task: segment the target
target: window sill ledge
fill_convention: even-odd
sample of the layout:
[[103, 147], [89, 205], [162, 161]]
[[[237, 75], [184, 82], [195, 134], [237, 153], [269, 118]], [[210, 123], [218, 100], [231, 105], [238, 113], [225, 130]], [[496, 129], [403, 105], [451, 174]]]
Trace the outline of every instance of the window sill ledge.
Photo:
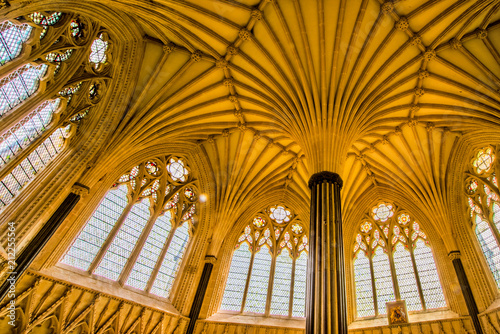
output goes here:
[[254, 314], [242, 314], [234, 312], [219, 312], [208, 318], [203, 321], [208, 322], [225, 323], [236, 324], [253, 325], [262, 326], [279, 327], [295, 329], [305, 329], [305, 318], [292, 318], [276, 316], [274, 318], [273, 316], [267, 317], [262, 315]]
[[[439, 309], [434, 311], [419, 312], [415, 313], [409, 313], [408, 317], [409, 319], [409, 324], [416, 323], [431, 321], [447, 320], [450, 319], [461, 318], [458, 314], [452, 311], [447, 309], [443, 310]], [[381, 317], [366, 319], [360, 319], [356, 320], [348, 326], [349, 330], [359, 329], [363, 328], [376, 327], [389, 326], [387, 316], [381, 316]]]

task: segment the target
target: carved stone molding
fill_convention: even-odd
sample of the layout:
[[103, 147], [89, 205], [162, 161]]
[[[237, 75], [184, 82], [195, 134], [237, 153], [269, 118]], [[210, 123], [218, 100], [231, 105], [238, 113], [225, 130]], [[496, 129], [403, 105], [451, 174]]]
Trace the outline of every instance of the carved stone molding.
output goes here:
[[73, 193], [80, 196], [81, 198], [85, 198], [88, 194], [89, 195], [90, 190], [89, 187], [86, 186], [78, 183], [75, 183], [71, 188], [71, 193]]
[[312, 187], [319, 183], [321, 183], [324, 181], [337, 184], [341, 189], [343, 185], [343, 181], [341, 178], [339, 174], [331, 172], [325, 171], [312, 175], [309, 181], [308, 185], [312, 190]]
[[211, 255], [207, 255], [206, 257], [205, 255], [205, 263], [215, 264], [217, 260], [217, 258], [216, 257]]
[[448, 256], [451, 261], [453, 261], [457, 259], [460, 259], [461, 258], [461, 254], [460, 251], [453, 251], [449, 253], [448, 252]]

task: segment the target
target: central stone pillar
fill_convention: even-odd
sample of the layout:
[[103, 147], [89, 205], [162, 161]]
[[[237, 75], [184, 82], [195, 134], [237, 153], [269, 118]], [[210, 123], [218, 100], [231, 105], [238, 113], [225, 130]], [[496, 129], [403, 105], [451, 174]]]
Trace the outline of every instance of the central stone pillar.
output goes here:
[[307, 273], [306, 306], [306, 334], [347, 334], [347, 310], [346, 306], [345, 273], [340, 192], [343, 182], [338, 174], [324, 171], [313, 175], [309, 181], [309, 187], [311, 191], [310, 228], [309, 237], [309, 253]]

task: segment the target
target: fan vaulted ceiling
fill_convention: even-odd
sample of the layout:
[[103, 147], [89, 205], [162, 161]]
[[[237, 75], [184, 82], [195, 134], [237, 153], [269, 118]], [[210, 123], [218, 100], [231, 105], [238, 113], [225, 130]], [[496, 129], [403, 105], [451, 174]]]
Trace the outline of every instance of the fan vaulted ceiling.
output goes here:
[[342, 194], [344, 210], [348, 215], [361, 194], [374, 187], [385, 187], [401, 193], [431, 212], [443, 213], [445, 209], [445, 179], [454, 144], [459, 137], [486, 128], [497, 128], [499, 124], [500, 84], [500, 1], [411, 0], [391, 1], [363, 0], [337, 0], [151, 1], [118, 0], [113, 2], [91, 3], [95, 7], [110, 8], [124, 20], [137, 23], [143, 31], [145, 52], [138, 64], [138, 74], [131, 83], [135, 88], [129, 107], [103, 152], [113, 155], [142, 149], [166, 142], [189, 142], [198, 144], [213, 172], [219, 222], [225, 230], [255, 197], [264, 197], [271, 189], [298, 211], [307, 212], [309, 197], [307, 181], [313, 173], [325, 170], [338, 172], [344, 180]]

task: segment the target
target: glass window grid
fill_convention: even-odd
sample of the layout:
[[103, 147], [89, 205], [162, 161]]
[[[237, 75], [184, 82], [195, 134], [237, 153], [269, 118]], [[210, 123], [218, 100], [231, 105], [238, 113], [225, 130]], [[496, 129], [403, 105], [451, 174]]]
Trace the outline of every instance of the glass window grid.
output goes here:
[[[469, 176], [465, 181], [469, 211], [475, 234], [488, 266], [491, 272], [498, 289], [500, 289], [500, 237], [498, 237], [500, 229], [500, 200], [498, 197], [499, 190], [496, 175], [498, 163], [498, 157], [496, 149], [490, 146], [474, 151], [475, 154], [469, 166]], [[475, 186], [471, 187], [472, 182]]]
[[[226, 311], [262, 314], [268, 316], [305, 317], [305, 302], [307, 255], [308, 248], [307, 241], [307, 232], [299, 220], [289, 219], [285, 222], [274, 219], [269, 215], [273, 212], [267, 209], [253, 219], [251, 224], [246, 227], [238, 239], [238, 243], [233, 254], [220, 309]], [[268, 293], [269, 281], [274, 272], [272, 291]], [[285, 305], [277, 305], [277, 300]], [[290, 248], [295, 255], [291, 257]], [[273, 249], [280, 249], [279, 253]], [[295, 264], [295, 272], [292, 271]], [[275, 266], [274, 271], [270, 269]], [[269, 246], [272, 250], [270, 254]]]
[[[196, 200], [196, 189], [186, 168], [186, 176], [182, 182], [173, 182], [168, 173], [150, 173], [147, 169], [137, 166], [122, 176], [105, 197], [61, 260], [62, 263], [87, 271], [92, 269], [92, 273], [115, 281], [119, 279], [128, 286], [167, 298], [169, 295], [189, 242], [192, 219], [182, 221], [180, 226], [176, 226], [172, 217], [177, 210], [182, 210], [182, 217]], [[160, 177], [167, 177], [167, 185], [171, 190], [174, 185], [178, 191], [172, 193], [159, 189]], [[166, 194], [167, 198], [175, 198], [175, 201], [157, 201], [160, 193]], [[188, 197], [182, 195], [185, 183], [192, 190]], [[157, 203], [170, 202], [169, 210], [164, 211]], [[108, 238], [110, 245], [105, 252], [99, 252]], [[129, 198], [138, 198], [140, 203], [127, 205]], [[110, 235], [117, 222], [123, 220], [122, 226]], [[136, 248], [140, 238], [144, 241], [133, 255], [132, 251]], [[148, 236], [144, 234], [148, 224], [152, 224]], [[134, 256], [133, 264], [129, 259]], [[152, 187], [153, 191], [144, 191]], [[150, 220], [150, 212], [154, 215]], [[155, 274], [155, 281], [151, 280]], [[139, 188], [135, 187], [139, 183]]]
[[31, 153], [2, 180], [0, 180], [0, 210], [10, 203], [13, 199], [37, 174], [45, 166], [60, 152], [63, 146], [65, 133], [69, 130], [69, 125], [68, 127], [57, 129]]
[[[390, 205], [393, 211], [385, 222], [379, 221], [368, 214], [360, 225], [360, 229], [354, 247], [354, 265], [355, 271], [362, 266], [367, 270], [368, 266], [363, 264], [363, 256], [358, 256], [359, 252], [364, 252], [372, 262], [374, 283], [371, 277], [367, 277], [363, 280], [355, 277], [358, 273], [354, 272], [357, 313], [357, 317], [372, 317], [386, 314], [386, 302], [396, 300], [394, 281], [398, 284], [400, 298], [406, 300], [408, 311], [421, 311], [447, 307], [434, 259], [425, 234], [418, 223], [411, 219], [411, 215]], [[368, 304], [366, 297], [362, 297], [368, 293], [373, 301], [373, 305]], [[426, 248], [416, 251], [417, 246]], [[391, 261], [394, 266], [394, 274], [391, 268]], [[429, 265], [424, 265], [424, 261], [429, 261]], [[416, 274], [414, 270], [415, 265], [418, 269]], [[400, 221], [400, 216], [407, 219]], [[418, 284], [422, 288], [421, 292], [418, 288]], [[378, 309], [373, 309], [376, 304]], [[422, 277], [419, 276], [422, 269]]]
[[5, 22], [0, 23], [0, 66], [14, 59], [20, 55], [22, 48], [22, 44], [27, 41], [31, 33], [33, 28], [28, 24], [16, 25], [8, 21], [3, 21]]
[[38, 88], [40, 79], [44, 76], [47, 70], [48, 66], [44, 64], [37, 66], [36, 67], [30, 64], [26, 64], [21, 68], [12, 73], [0, 81], [0, 116], [2, 116], [17, 105], [33, 94]]

